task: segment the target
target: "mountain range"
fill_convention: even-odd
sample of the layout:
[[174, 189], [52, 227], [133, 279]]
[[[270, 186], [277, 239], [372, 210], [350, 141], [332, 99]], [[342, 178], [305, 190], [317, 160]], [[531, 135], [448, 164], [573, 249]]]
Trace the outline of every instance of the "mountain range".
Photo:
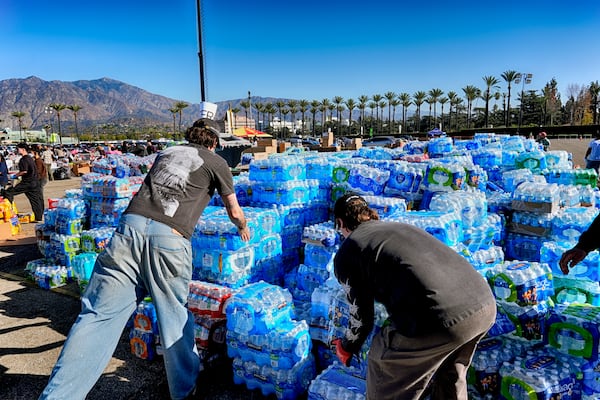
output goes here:
[[[156, 126], [173, 124], [173, 114], [169, 111], [179, 100], [151, 93], [145, 90], [114, 79], [106, 78], [68, 82], [55, 80], [48, 81], [33, 76], [23, 79], [12, 79], [0, 80], [0, 128], [9, 127], [14, 130], [19, 130], [17, 118], [11, 115], [15, 112], [23, 112], [22, 126], [31, 129], [41, 129], [44, 125], [56, 123], [56, 111], [49, 109], [48, 104], [55, 103], [70, 105], [77, 105], [81, 107], [77, 114], [77, 123], [79, 127], [91, 126], [101, 124], [121, 124], [131, 126]], [[200, 104], [189, 104], [182, 112], [182, 126], [188, 126], [199, 116]], [[235, 99], [216, 103], [218, 106], [216, 119], [222, 119], [228, 107], [243, 109], [239, 103], [248, 99]], [[74, 123], [74, 116], [71, 110], [66, 109], [60, 112], [61, 124], [65, 128]], [[273, 102], [280, 99], [257, 97], [252, 97], [251, 102]], [[179, 115], [175, 117], [179, 124]]]

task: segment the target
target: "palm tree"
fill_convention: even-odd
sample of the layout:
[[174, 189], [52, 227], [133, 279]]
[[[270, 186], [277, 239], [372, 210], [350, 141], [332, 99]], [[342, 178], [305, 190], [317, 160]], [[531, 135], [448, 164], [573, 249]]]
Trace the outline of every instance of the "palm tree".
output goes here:
[[383, 100], [381, 100], [378, 104], [378, 108], [381, 109], [381, 119], [379, 127], [380, 127], [379, 131], [383, 131], [383, 113], [384, 109], [387, 105], [387, 102]]
[[234, 121], [233, 122], [233, 128], [234, 130], [237, 126], [237, 114], [242, 110], [238, 107], [235, 107], [231, 109], [231, 113], [233, 117]]
[[420, 109], [427, 95], [424, 91], [418, 91], [413, 94], [413, 102], [417, 108], [417, 111], [415, 117], [416, 117], [416, 121], [415, 126], [416, 132], [419, 132], [421, 123], [420, 122], [421, 118], [421, 114]]
[[448, 130], [452, 130], [451, 120], [452, 118], [452, 110], [453, 108], [456, 104], [456, 100], [458, 97], [457, 93], [453, 91], [449, 91], [447, 95], [449, 102], [449, 113]]
[[26, 115], [24, 112], [20, 111], [15, 111], [11, 113], [11, 116], [17, 118], [17, 119], [19, 126], [20, 140], [23, 140], [22, 133], [22, 118]]
[[492, 76], [484, 76], [482, 79], [484, 80], [486, 87], [484, 94], [485, 107], [484, 122], [484, 127], [487, 128], [489, 119], [489, 102], [493, 95], [491, 92], [492, 88], [497, 88], [499, 81], [496, 77]]
[[304, 133], [305, 127], [305, 115], [308, 110], [309, 106], [309, 104], [308, 100], [302, 99], [298, 102], [299, 110], [301, 113], [301, 132]]
[[369, 132], [369, 136], [372, 136], [373, 134], [374, 116], [374, 111], [378, 106], [378, 104], [374, 101], [370, 101], [367, 106], [371, 109], [371, 116], [370, 114], [371, 119]]
[[480, 90], [480, 89], [472, 85], [467, 85], [466, 87], [462, 88], [463, 91], [467, 100], [467, 129], [470, 128], [471, 115], [472, 111], [472, 104], [475, 99], [479, 96]]
[[265, 107], [265, 112], [266, 112], [268, 117], [269, 127], [272, 127], [273, 117], [273, 116], [276, 112], [276, 108], [273, 103], [267, 103]]
[[78, 143], [80, 142], [79, 134], [78, 130], [77, 117], [79, 110], [83, 109], [82, 108], [81, 106], [77, 105], [70, 105], [66, 107], [73, 112], [74, 116], [75, 130]]
[[434, 102], [432, 97], [430, 96], [428, 96], [425, 100], [425, 101], [429, 106], [429, 125], [428, 123], [429, 128], [427, 129], [431, 129], [432, 127], [432, 119], [431, 115], [432, 111], [432, 106]]
[[182, 113], [183, 109], [187, 108], [189, 105], [188, 103], [181, 101], [179, 101], [175, 103], [174, 107], [178, 109], [179, 121], [179, 127], [178, 132], [181, 132], [182, 120]]
[[347, 100], [344, 103], [349, 112], [349, 121], [348, 128], [349, 126], [348, 132], [350, 135], [352, 124], [352, 113], [354, 108], [356, 108], [356, 104], [354, 100], [351, 98]]
[[316, 100], [314, 100], [310, 102], [310, 112], [312, 115], [312, 136], [315, 136], [316, 132], [316, 113], [318, 112], [321, 105], [320, 101]]
[[174, 106], [168, 109], [172, 113], [173, 121], [173, 137], [175, 137], [176, 133], [176, 116], [179, 111], [179, 109]]
[[337, 132], [338, 130], [338, 136], [341, 132], [341, 113], [343, 109], [342, 102], [343, 104], [344, 99], [340, 96], [335, 96], [333, 99], [333, 103], [335, 104], [336, 116], [338, 123], [338, 127]]
[[375, 123], [377, 132], [379, 132], [379, 123], [380, 119], [379, 114], [379, 104], [383, 98], [383, 96], [379, 94], [376, 94], [372, 96], [373, 103], [374, 101], [376, 105], [376, 116]]
[[240, 106], [244, 108], [246, 121], [244, 125], [248, 125], [248, 112], [250, 109], [251, 105], [249, 100], [244, 100], [240, 101]]
[[392, 133], [392, 128], [396, 126], [396, 106], [397, 108], [400, 104], [400, 100], [397, 98], [390, 100], [390, 107], [392, 107], [392, 121], [390, 125], [390, 136]]
[[437, 88], [433, 88], [435, 89], [431, 89], [428, 93], [430, 97], [430, 99], [433, 103], [433, 109], [434, 113], [433, 122], [434, 126], [436, 125], [437, 121], [437, 116], [436, 107], [438, 100], [444, 93], [441, 89]]
[[297, 106], [298, 102], [297, 101], [292, 99], [293, 100], [288, 100], [287, 107], [288, 105], [288, 110], [290, 114], [290, 120], [292, 128], [292, 133], [295, 133], [295, 122], [297, 110]]
[[591, 99], [590, 101], [591, 103], [593, 119], [591, 123], [596, 124], [598, 123], [598, 98], [600, 94], [600, 86], [598, 82], [599, 81], [595, 81], [590, 83], [589, 90], [588, 89]]
[[326, 117], [326, 112], [329, 108], [331, 104], [329, 99], [326, 99], [326, 98], [321, 101], [322, 121], [322, 127], [323, 131], [325, 131]]
[[511, 113], [510, 108], [511, 90], [511, 86], [512, 82], [516, 80], [519, 74], [513, 70], [507, 70], [500, 75], [507, 83], [508, 94], [507, 95], [507, 106], [505, 118], [505, 126], [508, 127], [511, 125], [510, 117]]
[[279, 117], [280, 121], [279, 137], [282, 138], [283, 118], [283, 111], [286, 105], [286, 103], [282, 100], [278, 100], [275, 104], [275, 106], [277, 109], [279, 113]]
[[360, 95], [358, 98], [358, 105], [357, 107], [360, 111], [360, 133], [362, 136], [364, 130], [364, 126], [365, 110], [366, 109], [369, 98], [367, 95]]
[[387, 100], [388, 110], [389, 131], [390, 135], [392, 132], [392, 122], [391, 124], [392, 116], [392, 103], [396, 98], [396, 93], [389, 91], [384, 94], [385, 99]]
[[255, 102], [254, 105], [255, 110], [256, 108], [257, 115], [257, 119], [256, 123], [258, 124], [259, 129], [263, 129], [262, 128], [260, 125], [260, 119], [261, 121], [260, 114], [263, 113], [264, 113], [265, 106], [264, 104], [259, 102]]
[[403, 130], [407, 132], [408, 132], [406, 125], [407, 108], [412, 104], [410, 97], [410, 94], [403, 92], [404, 93], [400, 93], [398, 97], [402, 106], [402, 120]]
[[448, 102], [450, 100], [446, 97], [442, 97], [438, 100], [441, 105], [441, 114], [440, 121], [441, 119], [440, 125], [440, 129], [443, 130], [443, 120], [444, 108], [444, 104]]
[[67, 108], [65, 104], [55, 103], [53, 103], [49, 105], [49, 107], [55, 110], [57, 115], [57, 119], [59, 132], [59, 141], [62, 146], [62, 134], [61, 127], [60, 112]]

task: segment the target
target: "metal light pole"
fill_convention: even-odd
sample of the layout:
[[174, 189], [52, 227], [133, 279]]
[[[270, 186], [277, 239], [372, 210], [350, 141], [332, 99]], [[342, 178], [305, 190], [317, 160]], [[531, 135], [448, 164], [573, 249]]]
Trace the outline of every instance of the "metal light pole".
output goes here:
[[202, 102], [206, 101], [205, 89], [204, 74], [203, 50], [202, 31], [201, 4], [201, 0], [197, 0], [197, 19], [198, 41], [198, 49], [199, 66], [201, 97]]
[[520, 109], [518, 125], [517, 134], [520, 134], [520, 129], [522, 122], [523, 111], [524, 89], [525, 84], [530, 84], [532, 81], [533, 74], [529, 73], [518, 73], [516, 77], [515, 82], [517, 84], [522, 83], [521, 99], [520, 104]]

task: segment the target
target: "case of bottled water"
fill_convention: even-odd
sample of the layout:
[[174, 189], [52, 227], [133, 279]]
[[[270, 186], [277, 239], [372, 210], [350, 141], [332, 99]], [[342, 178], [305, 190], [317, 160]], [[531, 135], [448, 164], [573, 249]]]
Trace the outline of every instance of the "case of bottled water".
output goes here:
[[407, 154], [414, 155], [420, 155], [425, 154], [428, 148], [428, 142], [422, 141], [408, 141], [403, 148], [403, 149]]
[[446, 212], [457, 212], [462, 218], [462, 224], [464, 229], [468, 229], [476, 226], [480, 226], [485, 220], [487, 216], [487, 201], [484, 194], [480, 192], [471, 191], [467, 192], [459, 191], [454, 192], [440, 192], [434, 193], [429, 203], [429, 209], [433, 211]]
[[497, 399], [500, 394], [501, 382], [500, 369], [505, 362], [509, 363], [513, 362], [515, 358], [524, 354], [529, 345], [520, 340], [506, 337], [495, 337], [482, 340], [478, 345], [469, 369], [467, 378], [469, 387], [480, 396], [488, 396], [493, 399]]
[[292, 297], [289, 291], [278, 286], [269, 284], [261, 281], [243, 286], [231, 297], [226, 306], [227, 324], [227, 330], [240, 334], [264, 334], [278, 325], [283, 322], [291, 320], [293, 315], [293, 308]]
[[157, 346], [159, 339], [158, 323], [154, 306], [150, 297], [146, 297], [143, 301], [139, 303], [136, 310], [133, 315], [133, 326], [130, 331], [130, 343], [131, 353], [142, 359], [152, 360], [157, 353]]
[[561, 150], [549, 150], [545, 152], [546, 163], [549, 170], [556, 169], [572, 169], [572, 164], [569, 159], [569, 155], [567, 151]]
[[299, 180], [306, 179], [306, 170], [304, 162], [301, 158], [288, 156], [289, 157], [273, 157], [262, 160], [254, 160], [249, 167], [249, 179], [253, 181], [266, 182], [278, 181]]
[[394, 198], [381, 196], [377, 196], [365, 195], [363, 197], [368, 204], [370, 208], [376, 210], [381, 218], [384, 218], [390, 215], [397, 213], [401, 213], [407, 210], [406, 200], [402, 198]]
[[220, 250], [207, 248], [205, 249], [197, 249], [193, 248], [192, 256], [193, 276], [193, 280], [203, 280], [223, 285], [234, 288], [238, 288], [247, 283], [255, 260], [253, 246], [249, 246], [236, 250]]
[[109, 242], [113, 235], [115, 229], [108, 227], [104, 227], [100, 228], [95, 228], [88, 230], [83, 230], [80, 236], [81, 247], [81, 251], [86, 252], [93, 252], [98, 253], [102, 251], [106, 246]]
[[389, 166], [390, 175], [384, 191], [405, 192], [414, 192], [418, 191], [421, 182], [424, 174], [424, 167], [420, 166], [420, 164], [410, 163], [403, 161], [397, 161]]
[[557, 304], [571, 304], [575, 303], [584, 304], [589, 304], [595, 306], [600, 306], [600, 287], [597, 281], [592, 281], [585, 278], [576, 278], [568, 276], [554, 275], [553, 278], [553, 283], [555, 291], [554, 299]]
[[189, 283], [189, 289], [187, 301], [187, 307], [194, 315], [207, 316], [214, 318], [225, 318], [225, 303], [234, 293], [233, 289], [225, 286], [203, 281], [194, 280]]
[[72, 266], [73, 274], [77, 281], [80, 289], [80, 292], [83, 293], [88, 284], [92, 274], [96, 259], [98, 254], [94, 252], [83, 252], [78, 254], [73, 257], [71, 262]]
[[287, 205], [305, 203], [316, 196], [318, 189], [318, 181], [305, 179], [303, 180], [294, 180], [280, 181], [274, 180], [257, 182], [253, 185], [252, 198], [253, 202], [263, 203], [282, 204]]
[[344, 367], [336, 363], [327, 368], [312, 381], [308, 390], [308, 400], [364, 400], [366, 397], [366, 380], [357, 377], [356, 371], [352, 371], [352, 367]]
[[576, 242], [580, 236], [591, 224], [598, 214], [598, 209], [590, 207], [571, 207], [562, 209], [552, 218], [552, 238], [558, 242]]
[[505, 362], [499, 371], [502, 378], [501, 391], [503, 398], [511, 400], [552, 400], [556, 399], [567, 400], [581, 399], [581, 381], [577, 378], [583, 364], [582, 360], [559, 353], [548, 347], [541, 347], [540, 349], [530, 350], [523, 357], [518, 357], [512, 362]]
[[534, 305], [549, 300], [554, 293], [552, 282], [552, 274], [548, 265], [536, 262], [519, 261], [505, 262], [487, 270], [486, 277], [497, 300], [509, 302], [513, 302], [521, 306], [527, 306]]
[[564, 353], [574, 356], [593, 360], [598, 359], [598, 344], [600, 337], [600, 308], [587, 304], [559, 304], [550, 310], [547, 322], [546, 333], [544, 337], [544, 342]]
[[66, 219], [80, 219], [85, 217], [87, 213], [87, 208], [86, 203], [83, 199], [77, 198], [62, 198], [58, 201], [57, 208], [58, 217]]
[[503, 150], [510, 151], [514, 151], [520, 153], [525, 152], [525, 147], [523, 137], [516, 135], [514, 136], [502, 136], [500, 140], [501, 146]]
[[539, 173], [547, 168], [546, 157], [545, 153], [542, 151], [530, 151], [524, 152], [518, 154], [515, 160], [515, 166], [518, 170], [524, 168]]
[[509, 232], [542, 237], [550, 237], [552, 230], [552, 226], [554, 219], [554, 215], [546, 213], [536, 213], [528, 211], [515, 211], [508, 226]]
[[457, 213], [451, 212], [429, 211], [424, 210], [420, 211], [408, 211], [404, 213], [391, 216], [389, 220], [410, 224], [420, 228], [426, 231], [449, 246], [455, 246], [463, 240], [463, 230], [462, 219]]
[[429, 161], [427, 170], [426, 170], [422, 184], [430, 191], [446, 191], [459, 190], [463, 189], [466, 184], [466, 171], [464, 167], [457, 163], [449, 163], [434, 161]]
[[515, 331], [510, 333], [536, 343], [541, 343], [546, 329], [546, 320], [551, 304], [545, 301], [539, 302], [537, 304], [529, 306], [520, 306], [516, 303], [497, 300], [498, 312], [503, 314], [515, 325]]
[[502, 264], [504, 261], [504, 252], [500, 246], [492, 246], [487, 248], [483, 248], [472, 252], [471, 257], [473, 267], [477, 270], [482, 274], [495, 267]]
[[308, 245], [304, 248], [309, 251], [316, 251], [318, 252], [323, 251], [331, 253], [332, 249], [327, 250], [315, 249], [311, 246], [330, 247], [336, 247], [339, 243], [338, 235], [334, 227], [334, 222], [328, 221], [321, 223], [305, 226], [303, 230], [302, 237], [303, 242]]
[[549, 241], [547, 238], [516, 233], [512, 232], [508, 232], [505, 239], [505, 255], [508, 260], [518, 260], [540, 262], [541, 258], [540, 257], [541, 249], [545, 242]]
[[385, 186], [388, 181], [390, 174], [390, 170], [382, 170], [362, 164], [358, 164], [350, 168], [347, 182], [352, 189], [352, 190], [365, 195], [378, 195], [382, 194]]
[[558, 211], [560, 198], [559, 189], [557, 184], [553, 184], [538, 182], [531, 182], [527, 181], [520, 184], [516, 187], [513, 193], [512, 207], [514, 210], [538, 212], [539, 213], [554, 213]]
[[[544, 243], [540, 250], [540, 258], [541, 262], [548, 264], [555, 276], [564, 276], [559, 266], [560, 259], [564, 253], [576, 244], [573, 242], [558, 242], [550, 241]], [[585, 279], [597, 282], [600, 280], [600, 254], [596, 251], [591, 251], [586, 257], [586, 258], [571, 268], [570, 268], [568, 276], [572, 278]]]
[[234, 358], [233, 363], [233, 380], [235, 384], [245, 384], [249, 390], [260, 390], [264, 396], [274, 395], [278, 400], [293, 400], [299, 398], [302, 394], [306, 392], [311, 382], [316, 375], [314, 357], [311, 355], [297, 363], [289, 370], [273, 368], [269, 365], [260, 366], [252, 361], [244, 361], [240, 358]]

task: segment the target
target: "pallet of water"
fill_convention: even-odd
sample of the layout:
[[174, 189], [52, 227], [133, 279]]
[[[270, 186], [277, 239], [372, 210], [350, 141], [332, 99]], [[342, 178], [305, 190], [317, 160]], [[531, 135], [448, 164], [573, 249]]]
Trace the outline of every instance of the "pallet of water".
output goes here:
[[523, 182], [516, 187], [512, 196], [512, 208], [515, 210], [555, 214], [559, 209], [560, 194], [558, 185], [553, 183], [533, 182]]
[[600, 337], [600, 308], [586, 304], [573, 304], [569, 305], [558, 305], [550, 310], [547, 320], [547, 327], [544, 342], [562, 352], [573, 356], [580, 357], [591, 360], [595, 360], [599, 358], [598, 350]]

